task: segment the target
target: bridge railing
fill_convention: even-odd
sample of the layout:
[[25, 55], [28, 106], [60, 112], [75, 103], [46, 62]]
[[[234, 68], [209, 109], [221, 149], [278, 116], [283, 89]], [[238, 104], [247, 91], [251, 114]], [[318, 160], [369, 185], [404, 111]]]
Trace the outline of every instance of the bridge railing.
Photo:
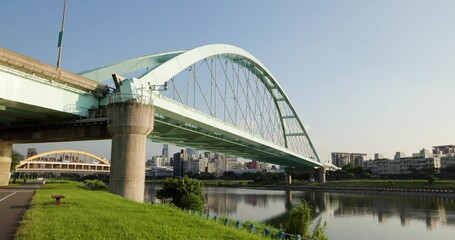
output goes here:
[[154, 99], [153, 95], [137, 94], [114, 93], [113, 93], [108, 96], [108, 102], [109, 104], [116, 103], [128, 102], [135, 103], [148, 104], [152, 105]]

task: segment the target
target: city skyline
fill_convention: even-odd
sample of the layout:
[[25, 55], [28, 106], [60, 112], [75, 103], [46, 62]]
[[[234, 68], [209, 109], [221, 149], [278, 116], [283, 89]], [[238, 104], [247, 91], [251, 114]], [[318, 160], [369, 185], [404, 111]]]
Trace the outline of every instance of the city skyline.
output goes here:
[[[260, 1], [261, 11], [257, 11], [258, 1], [231, 1], [221, 2], [201, 1], [197, 4], [173, 1], [156, 4], [148, 1], [133, 1], [123, 2], [101, 1], [93, 2], [69, 1], [63, 43], [62, 68], [76, 73], [88, 69], [151, 53], [192, 48], [213, 43], [228, 43], [244, 49], [258, 58], [271, 70], [290, 99], [304, 124], [322, 162], [330, 161], [330, 152], [364, 152], [371, 156], [377, 152], [391, 157], [397, 151], [411, 153], [419, 149], [454, 143], [451, 137], [455, 132], [451, 124], [455, 119], [455, 115], [448, 104], [455, 99], [451, 91], [455, 86], [453, 67], [455, 60], [455, 32], [453, 28], [455, 17], [452, 13], [455, 3], [451, 1], [387, 1], [375, 2], [353, 1], [289, 1], [285, 3], [270, 1]], [[60, 29], [63, 1], [38, 1], [5, 2], [0, 20], [4, 23], [0, 31], [0, 47], [12, 50], [55, 66], [58, 51], [57, 42]], [[110, 141], [82, 142], [15, 145], [15, 149], [26, 154], [26, 147], [34, 147], [41, 151], [73, 148], [86, 150], [110, 159]], [[160, 155], [161, 144], [153, 144], [148, 141], [147, 156]], [[176, 152], [180, 147], [170, 146], [169, 153]]]

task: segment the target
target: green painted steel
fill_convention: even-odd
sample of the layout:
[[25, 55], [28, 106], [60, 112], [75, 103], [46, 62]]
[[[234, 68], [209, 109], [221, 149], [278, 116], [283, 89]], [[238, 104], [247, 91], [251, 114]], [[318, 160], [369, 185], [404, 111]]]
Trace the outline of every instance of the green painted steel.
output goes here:
[[[274, 98], [274, 104], [280, 115], [281, 123], [283, 130], [283, 137], [285, 140], [285, 146], [278, 146], [265, 143], [258, 144], [266, 149], [279, 149], [286, 153], [286, 157], [279, 155], [275, 156], [292, 162], [296, 161], [302, 163], [297, 159], [304, 159], [308, 165], [317, 166], [321, 166], [322, 164], [312, 143], [303, 125], [290, 101], [275, 78], [267, 68], [261, 62], [248, 52], [234, 46], [221, 44], [215, 44], [200, 47], [186, 51], [178, 51], [174, 52], [149, 55], [90, 70], [80, 73], [83, 76], [98, 81], [103, 81], [111, 78], [111, 74], [125, 75], [137, 72], [140, 70], [145, 71], [142, 75], [125, 80], [120, 87], [120, 92], [125, 94], [138, 95], [144, 94], [143, 89], [149, 86], [162, 86], [176, 75], [195, 63], [214, 56], [219, 56], [243, 66], [260, 79]], [[222, 132], [221, 136], [229, 136], [229, 133], [236, 132], [235, 128], [225, 131], [231, 126], [217, 122], [213, 122], [212, 125], [204, 124], [211, 121], [210, 116], [192, 111], [184, 107], [180, 108], [177, 102], [165, 101], [163, 96], [156, 92], [152, 93], [155, 99], [154, 103], [158, 115], [162, 111], [176, 119], [181, 123], [185, 123], [189, 121], [194, 121], [194, 125], [204, 125], [205, 128], [217, 132]], [[287, 142], [288, 137], [303, 136], [309, 144], [311, 149], [307, 156], [296, 154], [288, 149]], [[293, 133], [286, 133], [285, 119], [295, 119], [300, 126], [300, 130]], [[234, 140], [240, 138], [249, 144], [252, 141], [245, 141], [245, 139], [251, 139], [255, 138], [246, 132], [237, 131], [236, 135], [228, 139]], [[291, 111], [291, 115], [285, 115], [281, 111], [279, 106], [280, 102], [284, 102]], [[165, 141], [174, 143], [178, 145], [179, 142], [173, 142], [172, 139], [161, 139], [161, 141]], [[263, 139], [256, 138], [255, 142], [261, 142], [266, 141]], [[167, 109], [174, 109], [181, 108], [172, 112]], [[204, 148], [203, 143], [199, 147]], [[254, 148], [251, 144], [250, 148]], [[218, 148], [215, 150], [223, 150]]]
[[[0, 106], [6, 107], [6, 112], [16, 111], [16, 116], [29, 114], [31, 118], [77, 116], [87, 116], [88, 109], [106, 106], [110, 101], [127, 96], [125, 101], [141, 101], [145, 99], [155, 106], [155, 131], [148, 137], [156, 141], [172, 143], [178, 145], [228, 154], [286, 166], [320, 167], [324, 165], [320, 160], [314, 147], [303, 125], [290, 101], [277, 81], [266, 67], [257, 59], [249, 53], [239, 48], [230, 45], [216, 44], [196, 48], [186, 51], [177, 51], [144, 56], [79, 73], [84, 77], [91, 79], [99, 83], [111, 79], [113, 74], [124, 75], [137, 75], [123, 81], [115, 93], [97, 93], [44, 77], [4, 66], [0, 66]], [[211, 57], [219, 57], [244, 67], [260, 81], [268, 91], [273, 101], [271, 105], [276, 107], [282, 129], [281, 134], [285, 140], [283, 145], [278, 145], [267, 139], [253, 134], [198, 110], [168, 98], [155, 89], [155, 86], [162, 87], [175, 76], [193, 64]], [[288, 146], [289, 139], [303, 137], [310, 150], [298, 152]], [[286, 120], [296, 121], [299, 126], [297, 130], [287, 131]], [[13, 120], [0, 118], [0, 123]], [[282, 112], [281, 106], [286, 106], [287, 112]], [[95, 85], [97, 90], [104, 84]]]

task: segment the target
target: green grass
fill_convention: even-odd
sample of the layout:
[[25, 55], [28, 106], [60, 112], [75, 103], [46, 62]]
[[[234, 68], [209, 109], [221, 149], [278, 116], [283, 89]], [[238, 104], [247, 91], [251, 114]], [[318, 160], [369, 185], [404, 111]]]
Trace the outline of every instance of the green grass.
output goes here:
[[[16, 183], [12, 183], [15, 181], [12, 179], [10, 179], [8, 185], [8, 187], [20, 186], [20, 185], [24, 184], [24, 183], [23, 179], [16, 179]], [[35, 179], [27, 179], [27, 183], [39, 183], [43, 182]]]
[[438, 189], [455, 190], [455, 180], [436, 180], [433, 184], [429, 184], [427, 180], [342, 180], [340, 181], [328, 181], [324, 183], [314, 183], [308, 186], [323, 187], [348, 187], [371, 188], [392, 188], [415, 189]]
[[[173, 207], [154, 204], [142, 204], [130, 201], [104, 191], [97, 191], [87, 190], [81, 183], [66, 181], [50, 182], [37, 191], [32, 200], [31, 206], [25, 214], [16, 235], [17, 239], [139, 239], [262, 239], [257, 235], [253, 235], [247, 232], [224, 226], [211, 220], [207, 220], [199, 216], [189, 214]], [[50, 195], [62, 194], [66, 197], [61, 200], [62, 204], [57, 207]]]

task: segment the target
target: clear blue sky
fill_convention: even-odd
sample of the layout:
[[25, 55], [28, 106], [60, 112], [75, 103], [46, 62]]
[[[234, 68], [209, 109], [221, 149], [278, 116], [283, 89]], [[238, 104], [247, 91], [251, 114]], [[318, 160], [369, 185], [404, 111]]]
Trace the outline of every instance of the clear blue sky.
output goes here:
[[[378, 151], [392, 158], [395, 151], [404, 151], [408, 155], [421, 149], [443, 144], [455, 144], [455, 50], [455, 1], [386, 0], [378, 1], [350, 0], [316, 1], [231, 0], [227, 1], [146, 1], [68, 0], [62, 63], [63, 68], [76, 72], [150, 53], [192, 48], [210, 43], [228, 43], [243, 48], [257, 57], [270, 69], [282, 86], [308, 129], [309, 134], [322, 160], [327, 162], [331, 151], [364, 152], [370, 155]], [[61, 23], [63, 0], [17, 1], [2, 1], [1, 6], [0, 46], [52, 64], [56, 64], [58, 50], [57, 41]], [[47, 144], [37, 148], [40, 152], [59, 148], [81, 148], [109, 158], [110, 144], [106, 141], [96, 143]], [[152, 145], [147, 156], [161, 152], [160, 145]], [[16, 145], [21, 152], [26, 146]]]

